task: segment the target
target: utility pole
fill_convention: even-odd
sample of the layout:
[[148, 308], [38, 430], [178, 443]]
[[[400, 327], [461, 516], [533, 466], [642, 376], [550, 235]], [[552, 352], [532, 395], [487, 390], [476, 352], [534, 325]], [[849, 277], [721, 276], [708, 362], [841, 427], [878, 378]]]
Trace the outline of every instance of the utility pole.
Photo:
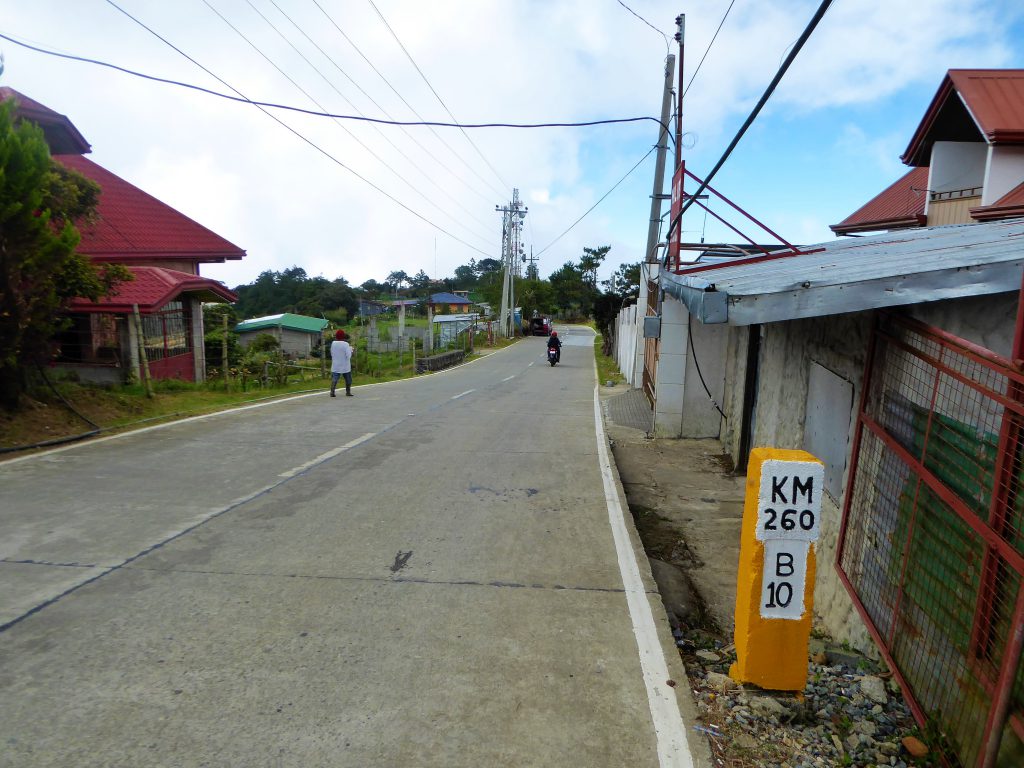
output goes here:
[[664, 173], [668, 142], [671, 109], [675, 59], [675, 55], [669, 54], [666, 59], [665, 70], [663, 100], [661, 115], [661, 125], [657, 149], [655, 171], [645, 261], [649, 263], [656, 261], [655, 254], [658, 238], [664, 187]]
[[530, 257], [524, 257], [524, 260], [528, 262], [528, 265], [526, 269], [526, 275], [527, 279], [535, 280], [539, 280], [539, 274], [535, 263], [540, 259], [533, 256], [533, 247], [531, 244]]
[[515, 298], [514, 293], [514, 278], [520, 275], [519, 264], [522, 253], [521, 234], [524, 220], [529, 209], [519, 200], [519, 190], [514, 188], [512, 201], [505, 206], [495, 206], [495, 210], [503, 213], [502, 245], [503, 283], [501, 305], [499, 320], [499, 333], [506, 338], [515, 336], [514, 321]]

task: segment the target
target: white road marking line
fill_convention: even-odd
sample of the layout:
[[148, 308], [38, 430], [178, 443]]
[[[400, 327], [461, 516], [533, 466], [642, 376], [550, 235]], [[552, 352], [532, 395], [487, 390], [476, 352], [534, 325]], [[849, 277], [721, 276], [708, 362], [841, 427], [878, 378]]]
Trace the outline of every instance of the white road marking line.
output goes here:
[[502, 379], [502, 383], [509, 381], [515, 378], [515, 375], [512, 375]]
[[338, 455], [374, 437], [377, 433], [371, 432], [324, 453], [307, 462], [285, 472], [278, 474], [282, 478], [290, 478], [314, 466]]
[[628, 532], [625, 526], [623, 509], [614, 481], [600, 407], [599, 389], [595, 386], [593, 403], [599, 459], [603, 480], [611, 530], [637, 646], [658, 747], [659, 763], [662, 768], [693, 768], [694, 764], [674, 689], [667, 685], [669, 674], [666, 660], [657, 636], [657, 630]]
[[476, 391], [475, 389], [471, 389], [466, 391], [452, 397], [451, 400], [456, 400], [469, 394]]

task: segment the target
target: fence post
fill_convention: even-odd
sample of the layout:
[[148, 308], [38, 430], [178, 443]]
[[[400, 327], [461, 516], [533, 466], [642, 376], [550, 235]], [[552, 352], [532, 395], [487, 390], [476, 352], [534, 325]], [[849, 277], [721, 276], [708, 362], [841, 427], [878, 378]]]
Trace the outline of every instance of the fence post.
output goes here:
[[221, 344], [223, 374], [226, 392], [230, 390], [229, 362], [228, 359], [228, 317], [226, 311], [222, 317], [222, 346]]
[[153, 398], [154, 394], [151, 376], [146, 349], [144, 333], [138, 304], [133, 304], [133, 312], [140, 358], [140, 369], [143, 373], [146, 397]]

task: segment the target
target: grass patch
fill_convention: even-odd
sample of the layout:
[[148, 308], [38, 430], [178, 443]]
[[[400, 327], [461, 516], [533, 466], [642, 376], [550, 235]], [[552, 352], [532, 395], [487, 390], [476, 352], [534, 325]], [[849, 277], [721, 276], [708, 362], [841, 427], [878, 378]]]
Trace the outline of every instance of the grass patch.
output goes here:
[[[306, 392], [327, 391], [331, 376], [320, 377], [318, 360], [304, 362], [311, 370], [304, 371], [301, 379], [293, 375], [286, 382], [264, 384], [258, 376], [250, 376], [244, 384], [236, 378], [228, 388], [222, 378], [212, 378], [204, 383], [164, 380], [154, 382], [154, 397], [147, 398], [143, 385], [103, 386], [67, 379], [54, 379], [52, 388], [38, 380], [23, 398], [19, 411], [9, 413], [0, 409], [0, 449], [7, 449], [70, 437], [93, 431], [97, 424], [105, 435], [171, 420], [206, 414], [267, 400]], [[402, 354], [400, 366], [398, 353], [378, 354], [361, 351], [354, 359], [353, 385], [357, 386], [414, 377], [411, 353]], [[515, 339], [497, 339], [491, 348], [478, 335], [474, 354], [465, 356], [467, 361], [515, 343]]]
[[604, 385], [610, 380], [616, 385], [625, 381], [625, 378], [620, 371], [616, 362], [612, 357], [604, 355], [602, 351], [603, 345], [603, 338], [600, 334], [596, 334], [594, 342], [594, 353], [598, 371], [598, 378], [599, 384]]

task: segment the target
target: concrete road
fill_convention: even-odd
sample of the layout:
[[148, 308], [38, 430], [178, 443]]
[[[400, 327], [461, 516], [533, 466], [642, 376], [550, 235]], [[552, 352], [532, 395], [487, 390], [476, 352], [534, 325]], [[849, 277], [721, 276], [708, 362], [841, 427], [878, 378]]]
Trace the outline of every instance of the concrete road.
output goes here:
[[705, 764], [687, 743], [685, 678], [646, 565], [623, 510], [596, 407], [591, 333], [567, 328], [561, 364], [552, 370], [544, 360], [544, 339], [529, 339], [457, 369], [408, 381], [354, 388], [355, 398], [312, 395], [109, 438], [0, 464], [0, 766], [684, 766]]

